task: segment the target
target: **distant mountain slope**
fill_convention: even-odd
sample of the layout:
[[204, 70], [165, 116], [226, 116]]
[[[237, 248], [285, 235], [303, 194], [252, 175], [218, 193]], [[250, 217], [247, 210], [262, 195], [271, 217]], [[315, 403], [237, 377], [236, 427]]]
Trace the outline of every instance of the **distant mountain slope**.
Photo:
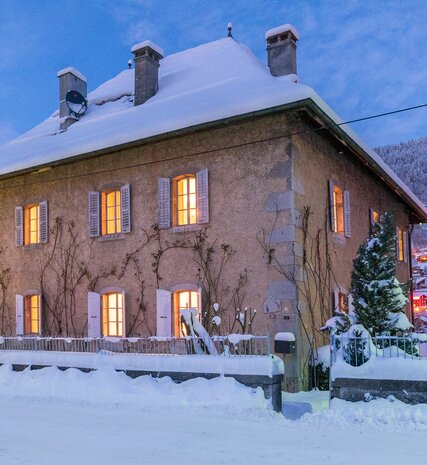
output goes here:
[[[427, 136], [419, 139], [409, 141], [394, 145], [389, 145], [376, 148], [376, 151], [382, 158], [427, 206]], [[412, 237], [414, 245], [424, 247], [427, 243], [427, 233], [426, 224], [422, 227], [415, 227]]]
[[409, 141], [394, 145], [389, 145], [376, 148], [376, 151], [383, 159], [397, 174], [413, 191], [427, 206], [427, 136], [419, 139]]

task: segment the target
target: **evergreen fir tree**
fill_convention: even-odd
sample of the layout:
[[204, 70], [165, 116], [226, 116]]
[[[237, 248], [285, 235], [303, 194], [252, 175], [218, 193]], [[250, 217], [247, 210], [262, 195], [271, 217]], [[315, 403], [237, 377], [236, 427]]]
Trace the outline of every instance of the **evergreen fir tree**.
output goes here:
[[396, 258], [395, 231], [391, 214], [386, 213], [379, 221], [374, 224], [369, 238], [361, 245], [353, 262], [354, 267], [351, 282], [351, 291], [353, 298], [354, 311], [357, 322], [365, 327], [372, 336], [383, 334], [383, 332], [396, 330], [393, 315], [403, 311], [408, 301], [405, 287], [396, 278]]

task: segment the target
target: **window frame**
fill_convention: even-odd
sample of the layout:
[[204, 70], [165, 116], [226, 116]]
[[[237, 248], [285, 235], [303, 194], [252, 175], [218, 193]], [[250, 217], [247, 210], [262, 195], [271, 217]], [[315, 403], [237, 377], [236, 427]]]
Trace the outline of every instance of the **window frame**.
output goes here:
[[[200, 319], [201, 309], [200, 311], [201, 301], [201, 289], [196, 286], [190, 285], [173, 290], [173, 298], [174, 318], [173, 325], [174, 333], [175, 337], [181, 337], [186, 336], [183, 332], [183, 326], [180, 319], [180, 313], [181, 309], [188, 308], [196, 308], [197, 314], [198, 319]], [[189, 293], [190, 301], [189, 303], [190, 305], [186, 307], [182, 307], [180, 304], [180, 296], [185, 293]], [[192, 305], [193, 303], [193, 296], [196, 300], [196, 306]]]
[[398, 226], [396, 226], [396, 257], [397, 261], [402, 263], [405, 262], [405, 247], [404, 243], [405, 239], [404, 230]]
[[[101, 337], [113, 337], [120, 338], [125, 337], [125, 295], [123, 291], [117, 290], [110, 290], [101, 294]], [[110, 307], [109, 298], [114, 295], [116, 296], [115, 313], [116, 320], [110, 319]], [[110, 325], [115, 323], [115, 330], [114, 334], [110, 332]], [[121, 325], [121, 333], [118, 331]], [[121, 299], [121, 306], [120, 308], [119, 301]]]
[[[41, 335], [41, 295], [38, 293], [30, 293], [24, 295], [24, 335], [28, 336], [37, 335]], [[36, 331], [33, 331], [33, 323], [36, 323]], [[36, 318], [34, 318], [33, 309], [36, 309]], [[36, 301], [36, 306], [33, 306], [33, 301], [35, 297]]]
[[[197, 182], [197, 178], [196, 174], [183, 174], [172, 179], [172, 227], [194, 226], [198, 224], [198, 203]], [[186, 182], [186, 193], [180, 195], [179, 189], [182, 182]], [[180, 198], [184, 198], [187, 205], [187, 208], [180, 208]], [[186, 222], [181, 222], [180, 217], [180, 212], [186, 212]], [[190, 196], [194, 196], [194, 207], [191, 207]], [[194, 190], [192, 193], [190, 184], [192, 180], [194, 184]], [[193, 222], [191, 211], [194, 211]]]
[[[109, 236], [122, 233], [122, 219], [121, 188], [113, 188], [101, 191], [101, 236]], [[112, 207], [108, 205], [108, 201], [111, 194], [114, 194], [114, 203]], [[109, 231], [109, 224], [114, 223], [114, 231]], [[110, 219], [110, 214], [111, 208], [113, 211], [113, 217], [114, 218]]]
[[[32, 203], [25, 206], [24, 209], [24, 244], [25, 246], [37, 244], [41, 244], [41, 239], [40, 232], [41, 228], [40, 215], [40, 204], [36, 203]], [[35, 219], [32, 219], [31, 216], [33, 210], [37, 211]], [[36, 236], [36, 240], [32, 240], [32, 233], [34, 232]], [[35, 230], [32, 230], [32, 222], [36, 223], [35, 224]]]

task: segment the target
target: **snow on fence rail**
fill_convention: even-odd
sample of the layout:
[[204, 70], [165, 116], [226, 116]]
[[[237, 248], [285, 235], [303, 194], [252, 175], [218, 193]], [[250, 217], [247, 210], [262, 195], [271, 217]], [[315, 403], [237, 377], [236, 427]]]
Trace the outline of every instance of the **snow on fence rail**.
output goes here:
[[330, 346], [331, 350], [331, 363], [334, 364], [339, 360], [343, 360], [355, 367], [360, 366], [372, 358], [406, 358], [427, 361], [427, 338], [425, 334], [418, 334], [414, 333], [410, 335], [396, 336], [385, 335], [373, 337], [361, 336], [345, 333], [338, 335], [332, 333]]
[[30, 351], [91, 353], [161, 355], [183, 355], [202, 354], [216, 356], [271, 356], [269, 336], [231, 334], [227, 336], [214, 336], [207, 338], [196, 337], [164, 338], [155, 337], [143, 338], [136, 337], [122, 338], [113, 338], [109, 337], [99, 338], [78, 338], [44, 337], [25, 336], [21, 337], [0, 337], [0, 351]]

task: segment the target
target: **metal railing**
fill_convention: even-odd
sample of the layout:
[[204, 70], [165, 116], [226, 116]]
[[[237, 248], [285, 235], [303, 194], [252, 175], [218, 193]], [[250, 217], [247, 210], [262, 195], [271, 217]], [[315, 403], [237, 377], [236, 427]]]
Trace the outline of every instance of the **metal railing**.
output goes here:
[[415, 334], [410, 335], [396, 336], [385, 335], [372, 337], [361, 337], [344, 334], [337, 335], [332, 332], [330, 345], [331, 347], [331, 363], [334, 364], [339, 359], [343, 359], [348, 363], [356, 367], [361, 365], [373, 357], [388, 358], [407, 358], [427, 361], [427, 343]]
[[25, 336], [19, 337], [0, 337], [0, 351], [32, 351], [55, 352], [92, 353], [142, 355], [187, 355], [200, 354], [216, 356], [267, 356], [271, 354], [269, 336], [247, 335], [233, 335], [233, 337], [223, 336], [213, 336], [209, 338], [192, 337], [168, 338], [149, 337], [145, 338], [136, 337], [122, 338], [73, 338]]

